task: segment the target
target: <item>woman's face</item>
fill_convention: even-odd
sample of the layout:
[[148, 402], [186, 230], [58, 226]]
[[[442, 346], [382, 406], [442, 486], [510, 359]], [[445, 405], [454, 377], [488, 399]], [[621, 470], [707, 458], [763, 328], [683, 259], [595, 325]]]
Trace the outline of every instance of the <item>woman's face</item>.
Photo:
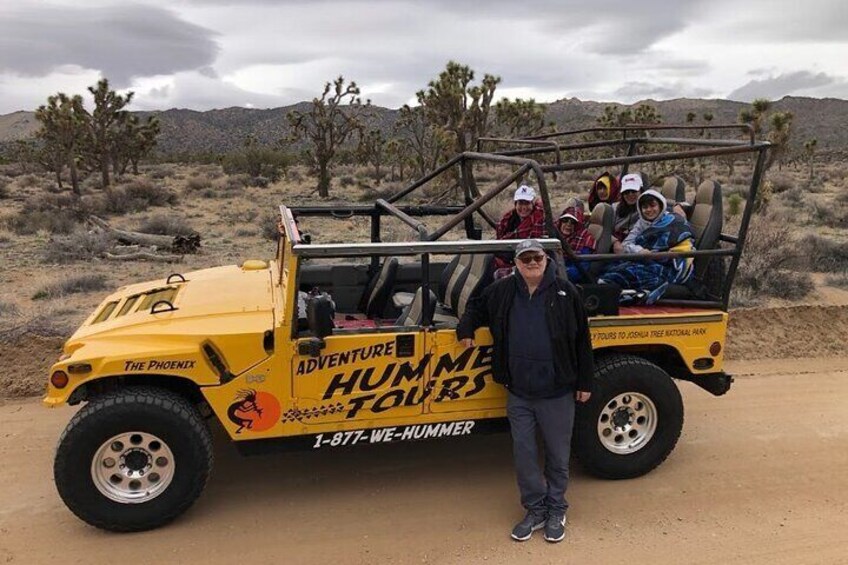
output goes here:
[[608, 187], [604, 184], [599, 181], [596, 185], [596, 193], [600, 201], [607, 201], [610, 195], [610, 191]]
[[641, 204], [640, 208], [641, 208], [642, 215], [646, 220], [651, 221], [655, 220], [659, 216], [661, 209], [661, 205], [656, 199], [652, 198], [646, 198]]
[[533, 207], [533, 203], [531, 201], [519, 200], [515, 202], [515, 209], [520, 218], [524, 218], [530, 215], [532, 211]]
[[634, 190], [633, 190], [622, 193], [622, 199], [629, 205], [633, 205], [638, 201], [639, 192]]
[[576, 226], [576, 222], [569, 218], [560, 221], [559, 225], [559, 229], [562, 235], [566, 237], [570, 237], [574, 232]]

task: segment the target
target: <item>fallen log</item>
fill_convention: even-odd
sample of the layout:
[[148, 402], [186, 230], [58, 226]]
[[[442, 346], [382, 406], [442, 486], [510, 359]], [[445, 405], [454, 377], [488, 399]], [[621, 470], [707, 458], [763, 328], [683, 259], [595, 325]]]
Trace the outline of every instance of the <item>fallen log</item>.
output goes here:
[[184, 256], [180, 255], [169, 254], [165, 255], [142, 251], [124, 254], [115, 254], [107, 252], [103, 254], [104, 258], [109, 260], [124, 261], [134, 261], [141, 260], [157, 262], [182, 262]]
[[92, 215], [87, 219], [93, 228], [107, 233], [120, 243], [168, 250], [180, 253], [194, 253], [200, 248], [200, 235], [196, 234], [171, 236], [167, 235], [150, 234], [119, 229], [113, 227], [102, 218]]

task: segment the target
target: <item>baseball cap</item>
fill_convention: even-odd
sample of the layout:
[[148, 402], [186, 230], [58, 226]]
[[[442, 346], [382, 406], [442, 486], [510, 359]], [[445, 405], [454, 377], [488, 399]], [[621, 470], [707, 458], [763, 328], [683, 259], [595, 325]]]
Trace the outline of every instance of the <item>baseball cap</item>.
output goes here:
[[517, 244], [515, 250], [515, 257], [518, 257], [526, 252], [533, 251], [544, 253], [544, 249], [541, 244], [537, 240], [533, 239], [526, 239]]
[[535, 190], [531, 187], [527, 185], [522, 185], [514, 192], [514, 201], [529, 201], [531, 202], [535, 200], [536, 196]]
[[568, 219], [572, 219], [575, 223], [579, 223], [580, 222], [575, 214], [569, 212], [561, 215], [558, 219], [561, 220]]
[[621, 193], [632, 191], [638, 191], [642, 189], [643, 185], [641, 176], [637, 173], [632, 173], [624, 176], [621, 180]]

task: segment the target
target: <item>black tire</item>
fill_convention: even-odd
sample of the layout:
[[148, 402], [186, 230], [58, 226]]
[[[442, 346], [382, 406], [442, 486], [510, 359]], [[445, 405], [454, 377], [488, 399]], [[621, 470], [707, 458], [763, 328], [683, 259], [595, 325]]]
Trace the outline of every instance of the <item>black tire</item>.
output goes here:
[[[683, 404], [679, 390], [667, 373], [655, 364], [634, 355], [611, 354], [597, 358], [594, 390], [589, 402], [578, 406], [575, 423], [574, 446], [581, 463], [592, 475], [607, 479], [627, 479], [644, 475], [662, 463], [674, 449], [683, 427]], [[600, 419], [606, 415], [608, 422], [614, 422], [611, 413], [634, 424], [632, 428], [619, 434]], [[638, 415], [643, 415], [647, 424], [653, 418], [656, 425], [651, 435], [641, 433], [648, 427], [637, 428], [635, 424]], [[630, 447], [628, 433], [634, 433], [636, 444]], [[602, 437], [602, 429], [610, 428], [610, 436]], [[603, 443], [614, 444], [621, 437], [621, 444], [608, 448]]]
[[[108, 393], [91, 401], [74, 416], [60, 438], [54, 463], [54, 479], [60, 496], [70, 510], [82, 520], [101, 529], [119, 532], [141, 531], [155, 528], [170, 522], [189, 508], [204, 489], [213, 463], [212, 440], [210, 430], [195, 407], [184, 398], [170, 391], [147, 387], [128, 387], [122, 390]], [[155, 498], [135, 503], [117, 502], [104, 495], [95, 483], [93, 461], [100, 448], [116, 435], [136, 432], [152, 435], [162, 440], [173, 456], [173, 471], [168, 483]]]

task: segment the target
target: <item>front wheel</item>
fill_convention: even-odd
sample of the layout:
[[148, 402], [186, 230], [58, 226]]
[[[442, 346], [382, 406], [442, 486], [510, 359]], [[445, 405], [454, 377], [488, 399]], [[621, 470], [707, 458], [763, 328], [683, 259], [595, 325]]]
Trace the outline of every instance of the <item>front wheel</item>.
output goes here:
[[637, 477], [646, 474], [664, 461], [675, 447], [683, 427], [683, 403], [678, 389], [667, 373], [655, 364], [637, 356], [615, 354], [602, 357], [598, 360], [595, 379], [595, 390], [589, 402], [579, 406], [575, 424], [575, 449], [584, 467], [593, 475], [608, 479], [624, 479]]
[[185, 399], [172, 392], [149, 387], [129, 387], [96, 398], [79, 411], [69, 424], [60, 438], [54, 463], [54, 479], [61, 498], [72, 512], [87, 523], [102, 529], [121, 532], [148, 530], [169, 522], [188, 509], [201, 493], [207, 481], [213, 462], [212, 441], [210, 431], [196, 408]]

